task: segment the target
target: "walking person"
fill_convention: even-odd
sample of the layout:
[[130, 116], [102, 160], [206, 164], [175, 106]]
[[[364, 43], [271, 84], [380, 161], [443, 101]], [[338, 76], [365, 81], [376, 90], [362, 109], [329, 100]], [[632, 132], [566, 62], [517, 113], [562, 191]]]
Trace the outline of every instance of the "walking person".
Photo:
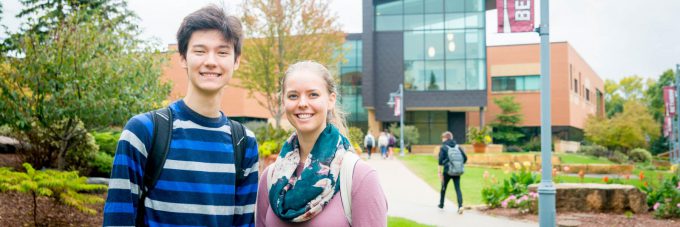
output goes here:
[[186, 71], [189, 83], [186, 96], [163, 109], [134, 116], [126, 124], [118, 142], [104, 210], [103, 226], [254, 226], [254, 210], [258, 180], [258, 150], [254, 134], [236, 122], [231, 121], [221, 110], [221, 101], [227, 84], [240, 63], [241, 45], [243, 41], [241, 24], [236, 17], [226, 15], [223, 9], [211, 5], [200, 9], [185, 17], [177, 33], [178, 49], [182, 66]]
[[389, 141], [387, 130], [384, 130], [386, 131], [380, 133], [378, 140], [378, 145], [380, 149], [381, 153], [381, 155], [384, 159], [387, 158], [387, 153]]
[[463, 149], [457, 144], [453, 138], [453, 133], [447, 131], [442, 134], [442, 145], [439, 154], [439, 159], [438, 174], [442, 183], [438, 208], [443, 209], [446, 191], [448, 183], [452, 178], [457, 196], [458, 210], [459, 215], [463, 213], [463, 201], [462, 192], [460, 188], [460, 178], [464, 171], [464, 165], [467, 161], [467, 157]]
[[387, 156], [388, 158], [392, 158], [394, 153], [394, 149], [396, 146], [396, 139], [392, 133], [388, 133], [388, 151]]
[[295, 129], [294, 133], [287, 139], [276, 161], [264, 170], [258, 189], [256, 226], [262, 226], [387, 226], [387, 201], [380, 185], [377, 172], [355, 154], [347, 137], [344, 116], [337, 102], [337, 85], [330, 73], [324, 66], [315, 62], [305, 61], [293, 64], [287, 70], [281, 83], [281, 95], [285, 116]]
[[370, 159], [373, 147], [375, 147], [375, 139], [371, 133], [370, 134], [370, 129], [369, 132], [368, 130], [364, 139], [364, 147], [368, 154], [368, 159]]

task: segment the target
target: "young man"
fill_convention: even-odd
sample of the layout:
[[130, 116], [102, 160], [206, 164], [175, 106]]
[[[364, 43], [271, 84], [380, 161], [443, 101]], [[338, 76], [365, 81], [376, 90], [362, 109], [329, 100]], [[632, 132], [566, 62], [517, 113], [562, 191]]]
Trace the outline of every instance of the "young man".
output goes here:
[[[207, 6], [185, 17], [177, 33], [177, 38], [182, 67], [186, 69], [189, 80], [187, 94], [183, 99], [170, 104], [173, 122], [168, 151], [155, 187], [147, 193], [148, 197], [140, 201], [148, 152], [150, 152], [155, 132], [151, 113], [136, 115], [128, 121], [119, 140], [110, 181], [107, 201], [104, 210], [104, 226], [127, 226], [142, 225], [135, 220], [140, 213], [145, 226], [254, 226], [254, 213], [258, 181], [258, 157], [256, 141], [252, 132], [246, 129], [244, 138], [245, 152], [240, 164], [243, 168], [243, 177], [237, 182], [231, 123], [220, 110], [223, 91], [233, 73], [239, 67], [242, 39], [242, 26], [235, 17], [225, 15], [223, 10], [214, 6]], [[142, 210], [138, 210], [138, 203], [143, 203]]]
[[438, 174], [441, 181], [442, 182], [440, 195], [440, 199], [438, 207], [443, 210], [444, 200], [448, 183], [452, 178], [454, 184], [457, 196], [458, 208], [458, 213], [462, 214], [463, 210], [462, 208], [463, 202], [462, 193], [460, 187], [460, 175], [451, 175], [448, 173], [449, 167], [448, 163], [452, 161], [449, 157], [449, 149], [458, 149], [462, 157], [458, 156], [461, 166], [465, 164], [467, 160], [465, 153], [461, 147], [457, 145], [455, 141], [451, 132], [447, 131], [442, 134], [442, 145], [440, 149], [438, 162], [439, 162], [438, 170]]

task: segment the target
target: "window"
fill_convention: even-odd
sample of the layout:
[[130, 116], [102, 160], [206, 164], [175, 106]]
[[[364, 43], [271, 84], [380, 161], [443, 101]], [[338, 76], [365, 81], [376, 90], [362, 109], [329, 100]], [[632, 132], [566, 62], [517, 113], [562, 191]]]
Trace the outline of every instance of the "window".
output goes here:
[[540, 75], [531, 75], [529, 76], [512, 76], [492, 77], [492, 91], [496, 92], [511, 91], [536, 91], [540, 90]]
[[585, 90], [585, 95], [586, 101], [590, 101], [590, 91], [587, 87]]
[[577, 93], [578, 95], [578, 79], [574, 79], [573, 87], [574, 93]]

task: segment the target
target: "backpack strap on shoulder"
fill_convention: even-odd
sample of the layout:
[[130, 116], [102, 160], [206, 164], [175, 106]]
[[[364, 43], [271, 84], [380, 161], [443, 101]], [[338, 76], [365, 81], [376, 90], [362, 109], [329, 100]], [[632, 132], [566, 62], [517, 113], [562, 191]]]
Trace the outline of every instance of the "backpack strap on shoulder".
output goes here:
[[143, 185], [140, 185], [140, 196], [137, 205], [136, 226], [144, 226], [145, 199], [148, 197], [148, 193], [154, 188], [166, 160], [172, 135], [172, 125], [173, 119], [172, 110], [168, 107], [151, 111], [154, 130], [153, 131], [151, 149], [147, 149], [146, 163], [144, 167], [143, 177], [142, 181]]
[[246, 143], [245, 138], [245, 129], [243, 125], [236, 121], [230, 119], [231, 136], [233, 144], [234, 152], [234, 160], [236, 180], [236, 184], [238, 185], [244, 180], [245, 176], [243, 164], [243, 160], [245, 155], [245, 147]]
[[358, 155], [350, 151], [346, 151], [344, 155], [340, 171], [340, 192], [344, 213], [351, 227], [352, 224], [352, 217], [351, 208], [352, 200], [351, 196], [352, 190], [352, 184], [353, 172], [356, 164], [360, 159]]

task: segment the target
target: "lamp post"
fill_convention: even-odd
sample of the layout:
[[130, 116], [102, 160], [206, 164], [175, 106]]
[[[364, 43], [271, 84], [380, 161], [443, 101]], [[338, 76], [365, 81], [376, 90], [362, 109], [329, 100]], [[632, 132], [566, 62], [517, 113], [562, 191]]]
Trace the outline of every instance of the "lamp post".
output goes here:
[[[403, 134], [404, 126], [404, 117], [405, 111], [404, 113], [405, 107], [404, 108], [403, 90], [403, 84], [399, 83], [399, 88], [397, 91], [393, 92], [390, 93], [390, 98], [388, 102], [387, 101], [387, 106], [394, 107], [395, 103], [395, 98], [399, 98], [398, 104], [400, 120], [400, 156], [404, 156], [404, 137], [403, 139], [404, 132]], [[395, 114], [396, 116], [396, 112], [395, 110]]]

